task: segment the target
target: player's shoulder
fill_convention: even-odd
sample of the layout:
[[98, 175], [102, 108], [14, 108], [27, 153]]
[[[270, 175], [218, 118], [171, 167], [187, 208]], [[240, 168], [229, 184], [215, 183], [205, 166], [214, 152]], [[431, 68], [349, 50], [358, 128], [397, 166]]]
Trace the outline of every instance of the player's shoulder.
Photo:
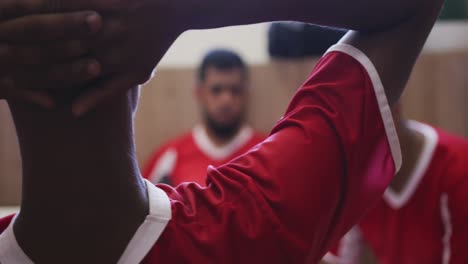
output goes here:
[[11, 222], [14, 217], [14, 215], [10, 215], [2, 218], [0, 218], [0, 234], [4, 232], [10, 224]]
[[444, 172], [443, 182], [445, 187], [444, 189], [448, 191], [457, 189], [462, 185], [466, 185], [468, 189], [468, 141], [462, 137], [438, 128], [434, 128], [437, 132], [438, 138], [438, 142], [435, 155], [434, 154], [433, 164], [440, 164], [439, 169]]
[[254, 130], [251, 137], [250, 142], [256, 144], [262, 142], [267, 136], [267, 135], [258, 131]]
[[440, 128], [434, 127], [438, 137], [437, 147], [436, 149], [435, 158], [440, 161], [444, 160], [448, 162], [443, 166], [447, 166], [447, 171], [460, 173], [464, 173], [468, 175], [468, 141], [462, 137], [446, 131]]
[[442, 129], [439, 128], [435, 128], [436, 131], [439, 139], [439, 145], [441, 149], [450, 154], [455, 155], [459, 158], [463, 158], [468, 159], [468, 140], [462, 137], [446, 131]]
[[409, 126], [412, 130], [422, 133], [426, 137], [428, 142], [431, 142], [435, 146], [434, 155], [438, 161], [441, 161], [442, 159], [451, 161], [463, 159], [468, 159], [468, 141], [462, 137], [446, 131], [438, 127], [434, 126], [418, 121], [411, 120], [407, 122]]

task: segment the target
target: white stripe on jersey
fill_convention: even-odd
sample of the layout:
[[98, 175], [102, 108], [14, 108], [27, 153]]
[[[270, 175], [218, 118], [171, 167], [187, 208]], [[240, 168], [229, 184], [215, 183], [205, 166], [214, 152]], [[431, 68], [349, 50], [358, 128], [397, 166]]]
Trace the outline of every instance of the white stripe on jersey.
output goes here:
[[448, 204], [448, 195], [444, 193], [441, 197], [441, 215], [444, 228], [444, 235], [442, 239], [443, 248], [442, 263], [443, 264], [448, 264], [450, 263], [451, 251], [451, 246], [450, 242], [452, 234], [452, 229], [451, 216]]

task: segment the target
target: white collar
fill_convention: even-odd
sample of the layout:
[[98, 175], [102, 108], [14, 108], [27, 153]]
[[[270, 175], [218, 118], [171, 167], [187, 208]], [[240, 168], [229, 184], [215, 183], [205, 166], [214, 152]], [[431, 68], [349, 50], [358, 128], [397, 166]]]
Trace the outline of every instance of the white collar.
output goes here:
[[253, 134], [253, 128], [246, 126], [240, 129], [236, 136], [227, 144], [223, 146], [219, 147], [214, 144], [210, 139], [206, 131], [205, 127], [201, 125], [198, 125], [193, 128], [192, 135], [195, 143], [202, 152], [212, 159], [217, 161], [221, 161], [231, 156], [241, 148], [252, 138]]
[[[170, 201], [166, 193], [151, 183], [146, 181], [149, 203], [149, 208], [150, 212], [129, 243], [117, 264], [131, 264], [140, 263], [146, 256], [157, 241], [169, 222], [172, 216]], [[34, 264], [20, 247], [16, 239], [13, 229], [14, 218], [8, 227], [0, 236], [0, 263], [5, 264]]]
[[426, 172], [432, 160], [436, 147], [438, 143], [438, 135], [434, 128], [419, 122], [413, 121], [408, 121], [408, 125], [411, 130], [416, 131], [420, 133], [424, 136], [424, 143], [423, 148], [420, 155], [410, 176], [408, 181], [400, 192], [395, 192], [389, 186], [383, 196], [385, 201], [394, 209], [400, 209], [406, 204], [417, 189], [418, 186]]

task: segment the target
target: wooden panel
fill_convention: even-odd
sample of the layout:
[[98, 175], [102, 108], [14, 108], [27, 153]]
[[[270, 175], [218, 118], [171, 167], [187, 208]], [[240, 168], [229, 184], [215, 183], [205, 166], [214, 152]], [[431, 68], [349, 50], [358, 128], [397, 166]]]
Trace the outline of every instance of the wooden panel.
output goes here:
[[[409, 117], [437, 125], [456, 133], [468, 136], [468, 107], [464, 102], [468, 97], [468, 52], [452, 52], [444, 54], [424, 54], [417, 64], [409, 84], [409, 88], [403, 98], [404, 112]], [[153, 80], [144, 87], [136, 120], [136, 139], [140, 164], [144, 163], [153, 149], [160, 145], [165, 141], [189, 130], [199, 119], [196, 103], [193, 99], [194, 75], [194, 69], [185, 68], [160, 69]], [[295, 91], [305, 80], [315, 61], [311, 59], [292, 61], [274, 61], [267, 65], [252, 65], [252, 83], [249, 115], [248, 119], [254, 127], [263, 132], [267, 133], [284, 112], [287, 104]], [[5, 105], [0, 103], [0, 205], [18, 204], [20, 196], [20, 162], [14, 129]]]
[[18, 144], [17, 141], [16, 132], [7, 106], [4, 101], [0, 101], [0, 205], [18, 205], [20, 198], [21, 170], [21, 163]]
[[403, 97], [404, 112], [407, 117], [427, 122], [445, 129], [451, 132], [468, 137], [468, 107], [466, 104], [468, 93], [468, 53], [464, 52], [451, 52], [453, 53], [433, 54], [426, 54], [420, 59], [415, 68], [407, 90]]
[[198, 114], [196, 104], [193, 99], [194, 89], [194, 71], [191, 69], [165, 69], [157, 71], [155, 78], [142, 89], [142, 94], [135, 122], [136, 130], [136, 141], [138, 148], [138, 156], [141, 164], [145, 162], [150, 154], [153, 148], [160, 145], [166, 140], [174, 137], [190, 129], [198, 120]]

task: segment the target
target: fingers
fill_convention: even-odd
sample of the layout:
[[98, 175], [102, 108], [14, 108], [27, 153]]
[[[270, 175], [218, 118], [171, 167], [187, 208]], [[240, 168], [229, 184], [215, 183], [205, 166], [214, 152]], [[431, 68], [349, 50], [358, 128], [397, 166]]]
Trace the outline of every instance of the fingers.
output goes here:
[[18, 43], [26, 44], [31, 43], [36, 44], [39, 42], [55, 42], [58, 40], [66, 40], [79, 39], [93, 34], [99, 31], [103, 24], [101, 16], [95, 12], [91, 11], [86, 11], [82, 12], [53, 14], [36, 15], [26, 16], [0, 23], [0, 41], [11, 43]]
[[51, 96], [41, 91], [34, 91], [18, 90], [14, 88], [12, 80], [7, 79], [3, 79], [5, 80], [0, 81], [0, 99], [16, 100], [21, 101], [25, 101], [30, 102], [36, 104], [45, 108], [50, 108], [54, 107], [55, 103]]
[[12, 65], [24, 66], [25, 65], [49, 65], [55, 63], [67, 61], [82, 57], [88, 53], [88, 43], [76, 40], [72, 40], [56, 44], [49, 44], [40, 46], [38, 45], [31, 46], [33, 45], [26, 46], [16, 45], [0, 44], [0, 70], [7, 70], [4, 68], [12, 68]]
[[[102, 66], [102, 74], [105, 75], [114, 74], [118, 72], [122, 73], [134, 71], [136, 68], [141, 69], [145, 69], [147, 76], [151, 74], [157, 63], [161, 60], [170, 44], [159, 46], [159, 42], [155, 44], [151, 43], [144, 43], [144, 40], [139, 41], [138, 39], [132, 39], [128, 40], [123, 40], [110, 47], [106, 47], [104, 46], [93, 52], [93, 54]], [[147, 82], [147, 79], [143, 80]]]
[[47, 91], [51, 92], [56, 91], [71, 90], [75, 88], [80, 87], [86, 84], [90, 81], [99, 76], [101, 70], [98, 62], [93, 59], [82, 59], [75, 62], [57, 65], [42, 69], [35, 68], [21, 72], [11, 73], [10, 77], [3, 77], [9, 79], [14, 89], [20, 91]]
[[54, 106], [53, 96], [69, 92], [80, 89], [99, 76], [101, 72], [100, 64], [95, 59], [81, 59], [77, 61], [40, 68], [36, 67], [14, 72], [0, 72], [0, 99], [19, 100], [32, 102], [46, 108], [50, 108]]
[[116, 75], [102, 81], [92, 86], [88, 91], [76, 98], [72, 104], [72, 113], [76, 116], [81, 116], [85, 114], [94, 108], [100, 103], [109, 99], [116, 95], [126, 92], [130, 89], [137, 86], [138, 82], [139, 74], [130, 74], [124, 75]]

